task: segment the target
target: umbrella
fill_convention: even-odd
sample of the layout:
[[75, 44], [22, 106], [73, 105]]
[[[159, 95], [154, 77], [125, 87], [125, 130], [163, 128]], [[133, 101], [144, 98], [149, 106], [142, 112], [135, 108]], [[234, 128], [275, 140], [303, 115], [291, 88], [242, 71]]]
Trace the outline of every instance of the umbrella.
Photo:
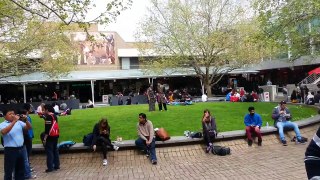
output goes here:
[[309, 75], [314, 74], [320, 74], [320, 67], [319, 67], [317, 68], [316, 68], [308, 72]]

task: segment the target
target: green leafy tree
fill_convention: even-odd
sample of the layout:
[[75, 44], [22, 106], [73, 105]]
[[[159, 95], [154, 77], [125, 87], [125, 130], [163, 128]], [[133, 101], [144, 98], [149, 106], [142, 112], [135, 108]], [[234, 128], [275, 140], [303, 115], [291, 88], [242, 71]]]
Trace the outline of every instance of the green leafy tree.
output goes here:
[[38, 71], [47, 72], [50, 77], [55, 77], [67, 73], [75, 67], [74, 57], [77, 50], [68, 33], [73, 30], [82, 30], [88, 32], [91, 23], [100, 24], [105, 24], [111, 21], [131, 4], [131, 0], [113, 0], [107, 1], [77, 0], [2, 0], [0, 3], [0, 66], [1, 64], [0, 76], [3, 77], [14, 75], [19, 75]]
[[284, 0], [280, 1], [276, 0], [261, 0], [255, 1], [254, 6], [259, 16], [258, 19], [262, 33], [260, 37], [265, 41], [273, 44], [275, 49], [278, 49], [270, 56], [281, 58], [281, 57], [288, 58], [289, 61], [293, 61], [303, 56], [307, 55], [310, 57], [315, 56], [319, 54], [320, 36], [320, 20], [319, 16], [320, 10], [320, 1], [314, 0], [302, 1], [304, 0]]
[[171, 73], [179, 71], [196, 73], [200, 80], [203, 88], [206, 89], [208, 96], [211, 96], [211, 87], [220, 81], [223, 76], [234, 69], [243, 67], [244, 65], [254, 63], [260, 60], [267, 52], [265, 46], [259, 41], [258, 37], [260, 33], [254, 19], [250, 17], [245, 4], [238, 3], [234, 0], [190, 0], [182, 1], [178, 0], [164, 1], [152, 0], [150, 9], [137, 35], [139, 41], [146, 43], [140, 47], [142, 55], [150, 57], [141, 60], [152, 72]]

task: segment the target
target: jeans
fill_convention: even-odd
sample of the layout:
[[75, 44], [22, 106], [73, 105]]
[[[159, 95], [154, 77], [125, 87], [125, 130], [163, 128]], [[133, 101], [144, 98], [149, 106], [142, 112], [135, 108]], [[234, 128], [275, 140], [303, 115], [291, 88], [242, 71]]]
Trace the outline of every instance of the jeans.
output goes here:
[[257, 135], [258, 139], [258, 141], [262, 141], [261, 133], [259, 128], [254, 127], [250, 126], [246, 126], [246, 133], [248, 140], [253, 140], [252, 138], [252, 134], [253, 132]]
[[24, 177], [27, 179], [31, 177], [31, 172], [30, 168], [28, 155], [26, 145], [24, 145], [23, 148], [23, 154], [24, 164], [25, 168]]
[[301, 137], [299, 129], [297, 124], [290, 121], [285, 121], [283, 122], [277, 122], [276, 126], [277, 126], [279, 132], [280, 138], [281, 140], [285, 140], [284, 132], [283, 129], [286, 128], [293, 128], [296, 134], [298, 140], [301, 140]]
[[106, 159], [107, 159], [107, 149], [109, 145], [111, 148], [115, 147], [111, 144], [111, 140], [108, 138], [104, 138], [106, 137], [99, 136], [97, 140], [97, 145], [101, 145], [102, 150], [103, 154], [103, 158]]
[[149, 150], [150, 154], [150, 160], [157, 160], [155, 148], [155, 138], [153, 138], [152, 142], [147, 147], [145, 140], [144, 140], [139, 137], [135, 142], [136, 146], [140, 149], [147, 153]]
[[14, 171], [15, 180], [24, 180], [24, 174], [25, 168], [23, 154], [24, 152], [23, 147], [18, 147], [20, 148], [14, 147], [5, 147], [4, 150], [4, 179], [7, 180], [12, 180], [12, 174]]
[[57, 149], [58, 138], [54, 138], [48, 137], [45, 145], [45, 149], [47, 157], [47, 169], [50, 170], [56, 169], [60, 168], [60, 164], [58, 148]]

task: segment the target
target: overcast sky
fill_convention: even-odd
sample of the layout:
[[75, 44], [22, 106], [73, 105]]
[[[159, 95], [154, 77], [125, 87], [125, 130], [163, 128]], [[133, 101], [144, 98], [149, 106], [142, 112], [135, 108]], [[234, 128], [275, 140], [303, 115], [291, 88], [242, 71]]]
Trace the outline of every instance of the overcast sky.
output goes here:
[[110, 24], [106, 27], [100, 27], [99, 31], [100, 30], [111, 31], [116, 31], [124, 40], [128, 42], [132, 42], [135, 41], [134, 36], [134, 34], [138, 26], [139, 21], [141, 20], [146, 13], [147, 9], [147, 5], [149, 4], [149, 0], [133, 0], [133, 3], [130, 9], [121, 12], [120, 16], [118, 16], [115, 23]]

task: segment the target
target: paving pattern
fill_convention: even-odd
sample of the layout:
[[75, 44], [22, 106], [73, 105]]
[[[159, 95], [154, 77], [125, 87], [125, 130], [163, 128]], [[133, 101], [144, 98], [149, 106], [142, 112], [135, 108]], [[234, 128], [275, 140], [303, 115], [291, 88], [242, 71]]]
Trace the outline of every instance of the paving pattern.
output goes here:
[[[308, 144], [302, 145], [297, 145], [293, 142], [288, 142], [288, 146], [282, 146], [279, 141], [277, 135], [273, 134], [263, 137], [263, 146], [259, 148], [255, 142], [252, 147], [248, 147], [244, 139], [217, 142], [218, 145], [229, 146], [232, 150], [231, 156], [216, 156], [212, 154], [206, 154], [204, 151], [205, 147], [201, 144], [170, 147], [157, 148], [158, 165], [152, 165], [145, 156], [136, 150], [125, 150], [113, 151], [108, 154], [108, 166], [102, 166], [102, 155], [99, 153], [67, 153], [60, 155], [61, 169], [51, 173], [45, 173], [46, 165], [46, 158], [45, 154], [36, 154], [31, 157], [31, 162], [36, 172], [38, 179], [64, 179], [68, 180], [79, 179], [127, 179], [210, 179], [225, 180], [233, 179], [237, 180], [274, 179], [288, 180], [297, 179], [307, 179], [303, 160], [305, 150]], [[302, 135], [309, 138], [309, 141], [318, 128], [319, 124], [301, 129]], [[0, 156], [0, 177], [3, 177], [3, 153]], [[294, 131], [287, 133], [287, 141], [294, 136]]]

